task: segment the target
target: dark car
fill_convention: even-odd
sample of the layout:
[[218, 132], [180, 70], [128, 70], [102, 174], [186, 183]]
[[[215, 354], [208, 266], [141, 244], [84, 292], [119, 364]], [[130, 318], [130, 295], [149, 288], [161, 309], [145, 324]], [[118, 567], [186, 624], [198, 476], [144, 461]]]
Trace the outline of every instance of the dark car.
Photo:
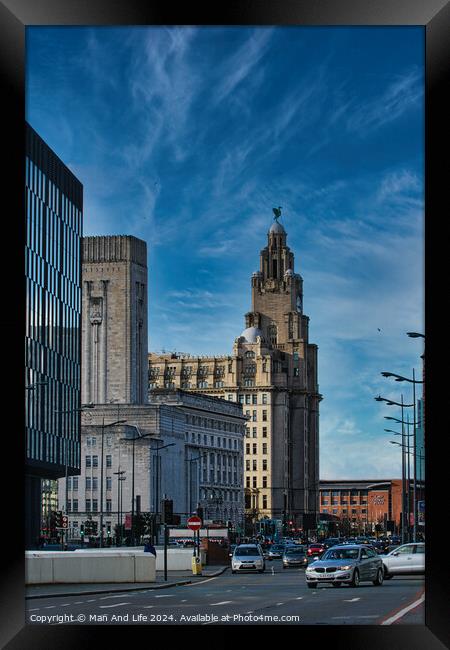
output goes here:
[[342, 584], [348, 584], [353, 587], [357, 587], [361, 581], [370, 581], [377, 586], [382, 585], [384, 577], [383, 561], [371, 547], [365, 544], [353, 545], [346, 544], [332, 547], [325, 552], [320, 559], [312, 561], [308, 566], [305, 572], [306, 581], [309, 588], [315, 588], [320, 583], [331, 583], [334, 587], [338, 587]]
[[321, 543], [313, 543], [308, 546], [307, 551], [307, 557], [309, 558], [316, 557], [320, 557], [326, 549], [324, 545]]
[[283, 554], [285, 549], [285, 545], [278, 544], [274, 544], [267, 550], [266, 555], [267, 559], [271, 560], [279, 558], [281, 558]]
[[322, 543], [326, 549], [327, 549], [335, 545], [340, 543], [340, 539], [338, 538], [326, 538], [328, 539], [324, 539]]
[[286, 548], [282, 556], [282, 560], [283, 570], [291, 567], [301, 568], [305, 568], [308, 564], [308, 560], [306, 555], [306, 551], [305, 547], [299, 545], [297, 546], [290, 546]]

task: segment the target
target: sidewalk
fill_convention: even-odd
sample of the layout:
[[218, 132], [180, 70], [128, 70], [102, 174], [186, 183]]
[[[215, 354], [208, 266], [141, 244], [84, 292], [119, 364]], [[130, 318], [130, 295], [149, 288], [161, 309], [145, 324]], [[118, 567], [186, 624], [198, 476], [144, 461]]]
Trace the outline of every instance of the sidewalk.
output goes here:
[[164, 571], [156, 571], [156, 581], [147, 583], [99, 583], [67, 584], [31, 585], [26, 586], [26, 599], [31, 599], [62, 596], [84, 595], [130, 591], [137, 591], [153, 589], [162, 589], [192, 583], [220, 575], [225, 572], [229, 565], [225, 566], [213, 566], [204, 568], [201, 575], [193, 575], [191, 570], [183, 570], [167, 571], [167, 581], [164, 581]]

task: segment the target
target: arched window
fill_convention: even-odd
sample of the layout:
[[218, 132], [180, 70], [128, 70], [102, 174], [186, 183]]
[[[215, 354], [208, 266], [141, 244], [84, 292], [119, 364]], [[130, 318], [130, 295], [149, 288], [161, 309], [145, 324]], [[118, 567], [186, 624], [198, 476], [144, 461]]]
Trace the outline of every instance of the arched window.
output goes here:
[[270, 343], [275, 346], [277, 342], [277, 325], [273, 324], [269, 326], [268, 331]]

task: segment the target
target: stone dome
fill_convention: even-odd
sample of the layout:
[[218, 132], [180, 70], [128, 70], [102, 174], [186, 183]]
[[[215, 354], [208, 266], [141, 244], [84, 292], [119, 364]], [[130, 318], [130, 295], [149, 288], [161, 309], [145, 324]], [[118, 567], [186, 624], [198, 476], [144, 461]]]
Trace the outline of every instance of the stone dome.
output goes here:
[[242, 332], [240, 336], [245, 338], [246, 342], [251, 343], [256, 343], [257, 337], [262, 337], [263, 335], [262, 331], [258, 328], [254, 327], [251, 327], [247, 328]]
[[279, 223], [276, 220], [271, 226], [269, 230], [269, 233], [282, 234], [286, 234], [285, 231], [284, 227]]

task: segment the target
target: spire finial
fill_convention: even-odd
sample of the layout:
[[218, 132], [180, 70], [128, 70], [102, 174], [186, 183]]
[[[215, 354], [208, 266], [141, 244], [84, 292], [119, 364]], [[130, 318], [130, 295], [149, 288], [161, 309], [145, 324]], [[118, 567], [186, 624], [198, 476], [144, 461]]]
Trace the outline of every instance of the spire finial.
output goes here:
[[278, 221], [277, 221], [281, 216], [281, 206], [277, 207], [279, 208], [273, 208], [273, 211], [275, 215], [274, 218], [274, 219], [278, 224]]

